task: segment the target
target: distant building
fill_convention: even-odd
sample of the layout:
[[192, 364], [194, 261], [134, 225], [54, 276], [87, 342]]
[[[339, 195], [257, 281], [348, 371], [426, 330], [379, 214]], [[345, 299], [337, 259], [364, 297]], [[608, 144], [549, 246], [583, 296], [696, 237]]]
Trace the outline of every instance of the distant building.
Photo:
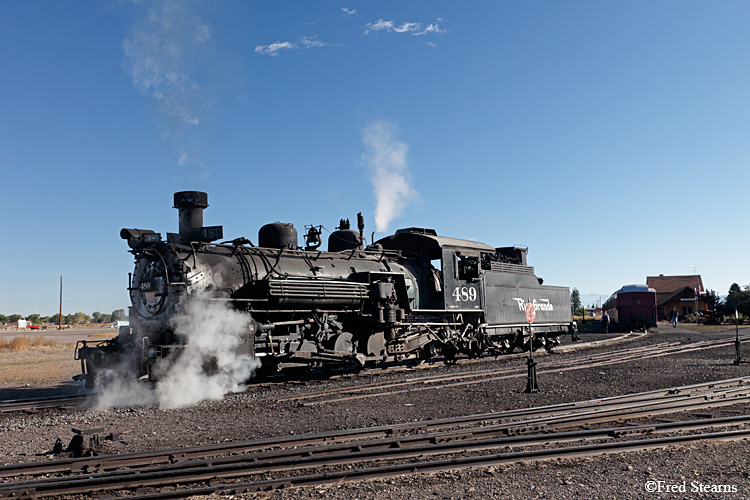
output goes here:
[[706, 310], [706, 305], [703, 296], [704, 289], [701, 276], [697, 275], [675, 276], [666, 276], [661, 274], [657, 276], [647, 276], [647, 286], [655, 290], [657, 295], [657, 313], [660, 320], [669, 319], [673, 306], [677, 310], [680, 317]]

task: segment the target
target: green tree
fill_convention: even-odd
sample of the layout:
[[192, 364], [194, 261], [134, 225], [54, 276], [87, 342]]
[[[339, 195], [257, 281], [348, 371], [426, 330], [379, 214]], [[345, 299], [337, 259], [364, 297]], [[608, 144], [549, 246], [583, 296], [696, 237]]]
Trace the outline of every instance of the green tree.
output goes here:
[[709, 290], [703, 295], [707, 310], [707, 324], [720, 324], [723, 322], [724, 314], [724, 304], [714, 290]]
[[576, 288], [573, 288], [571, 295], [571, 305], [574, 314], [579, 314], [578, 310], [582, 308], [580, 293]]
[[8, 317], [9, 322], [14, 323], [24, 318], [19, 314], [13, 314]]
[[574, 288], [572, 292], [570, 292], [570, 305], [573, 309], [573, 314], [577, 314], [585, 317], [586, 312], [583, 308], [583, 306], [581, 303], [581, 292], [579, 292], [577, 288]]
[[32, 314], [24, 318], [28, 321], [32, 322], [32, 324], [40, 325], [41, 316], [38, 314]]
[[750, 286], [746, 286], [742, 288], [734, 282], [730, 287], [725, 304], [724, 312], [727, 316], [735, 316], [735, 308], [741, 314], [745, 316], [750, 316]]
[[89, 316], [82, 312], [78, 312], [72, 315], [71, 316], [71, 324], [83, 324], [88, 323], [92, 320]]
[[114, 311], [113, 311], [110, 317], [110, 322], [120, 321], [124, 321], [127, 320], [127, 316], [124, 309], [119, 309]]

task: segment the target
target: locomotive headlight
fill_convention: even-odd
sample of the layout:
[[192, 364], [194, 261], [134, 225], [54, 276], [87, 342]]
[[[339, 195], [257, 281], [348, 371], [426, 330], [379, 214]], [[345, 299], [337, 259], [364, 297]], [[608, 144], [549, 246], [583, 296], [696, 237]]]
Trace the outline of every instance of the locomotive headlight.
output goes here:
[[161, 241], [161, 234], [151, 230], [135, 229], [123, 228], [120, 233], [121, 238], [127, 240], [129, 246], [134, 249], [144, 244], [154, 244]]
[[153, 347], [149, 347], [147, 353], [149, 358], [155, 358], [156, 356], [156, 349]]

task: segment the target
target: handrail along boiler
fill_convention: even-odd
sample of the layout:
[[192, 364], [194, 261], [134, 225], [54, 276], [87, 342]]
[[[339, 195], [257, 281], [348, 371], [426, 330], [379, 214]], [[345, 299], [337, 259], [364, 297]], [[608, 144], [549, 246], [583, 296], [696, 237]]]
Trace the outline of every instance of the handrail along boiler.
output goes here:
[[460, 353], [470, 356], [507, 353], [517, 349], [527, 349], [525, 307], [530, 299], [537, 313], [533, 328], [536, 348], [550, 349], [559, 344], [559, 335], [574, 332], [568, 288], [543, 285], [526, 262], [527, 248], [517, 246], [498, 248], [472, 241], [438, 236], [433, 229], [403, 228], [365, 248], [362, 215], [358, 216], [358, 232], [344, 220], [328, 238], [328, 252], [319, 251], [321, 226], [309, 226], [305, 248], [297, 247], [297, 232], [292, 224], [274, 223], [261, 227], [257, 247], [244, 238], [214, 244], [224, 236], [222, 226], [203, 227], [203, 210], [209, 205], [206, 192], [188, 191], [174, 194], [174, 206], [179, 212], [179, 234], [167, 234], [166, 241], [153, 230], [123, 229], [120, 234], [128, 243], [136, 260], [130, 283], [129, 326], [122, 327], [117, 338], [93, 344], [82, 341], [76, 347], [76, 359], [81, 360], [82, 374], [77, 376], [91, 387], [105, 370], [125, 365], [129, 374], [144, 379], [157, 379], [157, 366], [176, 358], [188, 339], [173, 327], [173, 319], [191, 300], [221, 301], [252, 316], [238, 350], [260, 359], [264, 370], [271, 371], [327, 366], [357, 367], [441, 356], [450, 362]]

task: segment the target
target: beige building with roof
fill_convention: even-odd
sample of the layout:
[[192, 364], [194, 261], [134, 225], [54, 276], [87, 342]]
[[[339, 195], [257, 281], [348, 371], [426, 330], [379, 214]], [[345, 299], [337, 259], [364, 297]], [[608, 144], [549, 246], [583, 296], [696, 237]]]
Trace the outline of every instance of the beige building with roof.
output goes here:
[[661, 274], [657, 276], [647, 276], [647, 285], [655, 290], [657, 295], [657, 315], [660, 320], [669, 320], [673, 306], [677, 311], [680, 317], [706, 310], [706, 305], [701, 294], [705, 291], [700, 275], [668, 276]]

